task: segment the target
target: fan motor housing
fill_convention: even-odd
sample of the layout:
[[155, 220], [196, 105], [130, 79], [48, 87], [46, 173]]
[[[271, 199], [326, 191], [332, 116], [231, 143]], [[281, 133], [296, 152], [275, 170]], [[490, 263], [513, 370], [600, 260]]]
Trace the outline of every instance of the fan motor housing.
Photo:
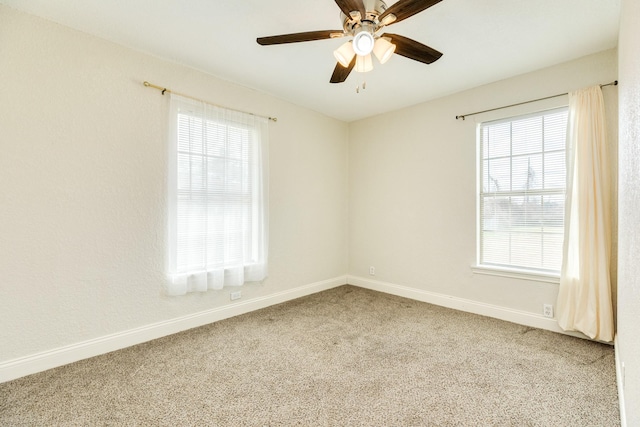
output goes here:
[[378, 30], [379, 22], [378, 17], [388, 8], [385, 2], [381, 0], [365, 0], [363, 1], [366, 11], [366, 16], [359, 19], [355, 19], [351, 16], [348, 16], [341, 12], [340, 17], [342, 21], [345, 34], [352, 35], [364, 24], [368, 24], [368, 26], [372, 27], [374, 33]]

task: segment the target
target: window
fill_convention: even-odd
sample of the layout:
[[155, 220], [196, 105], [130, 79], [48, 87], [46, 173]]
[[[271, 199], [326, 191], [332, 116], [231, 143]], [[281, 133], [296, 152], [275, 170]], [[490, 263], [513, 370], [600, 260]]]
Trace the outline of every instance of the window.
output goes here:
[[480, 267], [513, 269], [525, 272], [552, 275], [559, 274], [562, 263], [566, 177], [565, 148], [568, 112], [565, 108], [502, 120], [482, 123], [479, 129], [480, 154], [479, 159], [479, 183], [478, 218], [479, 228], [478, 263]]
[[260, 281], [266, 277], [267, 244], [267, 198], [266, 194], [267, 146], [267, 120], [248, 114], [227, 110], [171, 94], [171, 123], [169, 163], [169, 294], [175, 294], [221, 288], [226, 285], [237, 286], [249, 281]]

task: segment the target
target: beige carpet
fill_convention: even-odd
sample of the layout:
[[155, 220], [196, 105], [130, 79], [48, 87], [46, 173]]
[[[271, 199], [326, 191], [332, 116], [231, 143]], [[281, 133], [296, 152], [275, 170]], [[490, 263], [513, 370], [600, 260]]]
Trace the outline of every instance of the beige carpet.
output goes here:
[[100, 425], [329, 426], [613, 426], [620, 425], [615, 379], [614, 350], [609, 346], [349, 286], [345, 286], [189, 331], [9, 382], [0, 385], [0, 426]]

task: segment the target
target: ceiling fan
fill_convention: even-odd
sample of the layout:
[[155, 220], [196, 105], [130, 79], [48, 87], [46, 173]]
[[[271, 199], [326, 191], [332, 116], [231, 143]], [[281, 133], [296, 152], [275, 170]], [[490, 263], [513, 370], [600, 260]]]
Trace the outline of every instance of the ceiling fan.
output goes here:
[[353, 37], [353, 39], [345, 43], [333, 52], [338, 62], [330, 79], [330, 83], [343, 83], [355, 67], [356, 72], [366, 72], [373, 69], [372, 52], [382, 65], [395, 53], [414, 60], [428, 64], [433, 63], [441, 57], [442, 53], [432, 48], [401, 35], [389, 33], [377, 34], [385, 27], [408, 18], [438, 3], [443, 0], [399, 0], [388, 8], [383, 0], [334, 0], [341, 10], [342, 30], [330, 30], [296, 33], [256, 38], [259, 45], [274, 45], [346, 37]]

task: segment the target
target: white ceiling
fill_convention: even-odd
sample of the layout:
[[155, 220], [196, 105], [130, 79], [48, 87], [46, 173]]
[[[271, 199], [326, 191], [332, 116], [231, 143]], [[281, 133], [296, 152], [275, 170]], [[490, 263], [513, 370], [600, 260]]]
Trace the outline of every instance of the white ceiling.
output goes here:
[[[339, 8], [333, 0], [106, 0], [0, 0], [4, 4], [123, 45], [199, 69], [221, 78], [268, 93], [277, 97], [345, 121], [351, 121], [411, 105], [611, 48], [617, 45], [620, 0], [444, 0], [430, 8], [389, 28], [388, 32], [400, 34], [430, 46], [444, 53], [443, 57], [430, 66], [396, 55], [384, 66], [374, 61], [374, 71], [367, 73], [352, 73], [344, 84], [330, 84], [329, 80], [336, 63], [331, 52], [346, 40], [339, 39], [260, 47], [255, 41], [256, 37], [317, 30], [340, 30]], [[366, 81], [366, 89], [356, 93], [356, 87]]]

